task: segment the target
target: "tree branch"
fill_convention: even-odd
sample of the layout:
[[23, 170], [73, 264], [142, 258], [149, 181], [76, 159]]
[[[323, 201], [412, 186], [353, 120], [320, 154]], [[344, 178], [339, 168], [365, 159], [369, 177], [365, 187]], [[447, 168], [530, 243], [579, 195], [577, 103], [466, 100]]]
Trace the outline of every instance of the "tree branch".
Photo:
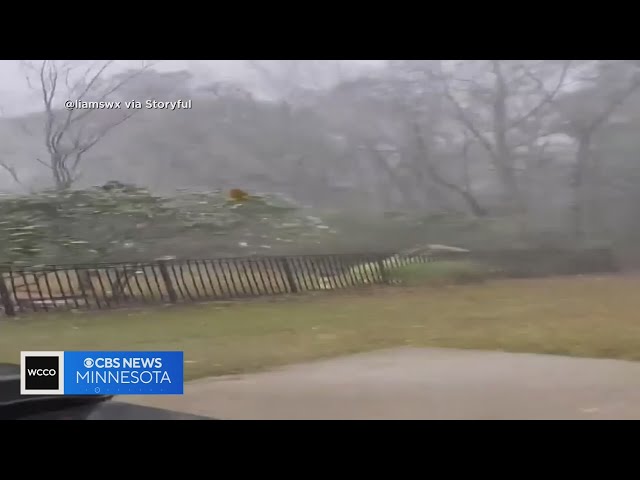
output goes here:
[[45, 60], [42, 64], [39, 71], [40, 85], [45, 111], [45, 145], [48, 151], [52, 155], [54, 155], [56, 150], [56, 145], [52, 141], [51, 133], [52, 133], [55, 121], [55, 116], [53, 111], [52, 102], [55, 93], [56, 81], [48, 85], [45, 71], [47, 67], [47, 61]]
[[36, 158], [36, 161], [41, 164], [45, 166], [50, 169], [53, 169], [53, 166], [50, 164], [48, 164], [40, 159], [41, 158]]
[[4, 162], [5, 161], [0, 161], [0, 167], [9, 173], [14, 181], [18, 184], [22, 186], [24, 186], [24, 185], [20, 179], [14, 166]]
[[444, 93], [446, 97], [454, 107], [458, 118], [463, 124], [483, 146], [494, 159], [497, 156], [493, 145], [480, 131], [473, 122], [467, 115], [464, 109], [454, 97], [449, 90], [447, 86]]
[[424, 138], [421, 128], [416, 120], [412, 119], [410, 123], [415, 137], [419, 155], [422, 159], [430, 177], [434, 182], [456, 193], [462, 197], [474, 215], [478, 217], [486, 216], [488, 212], [483, 208], [469, 190], [465, 189], [454, 183], [449, 181], [441, 174], [436, 165], [432, 161], [428, 146]]
[[[44, 142], [50, 157], [50, 162], [46, 163], [37, 158], [37, 161], [51, 169], [57, 186], [67, 187], [78, 177], [75, 173], [84, 154], [99, 142], [110, 131], [134, 115], [136, 110], [129, 112], [121, 118], [99, 129], [94, 134], [87, 134], [81, 124], [76, 134], [71, 133], [73, 128], [93, 113], [93, 109], [81, 110], [69, 109], [65, 113], [55, 107], [54, 100], [58, 93], [58, 86], [61, 81], [67, 86], [68, 100], [84, 101], [89, 96], [95, 97], [97, 101], [103, 101], [147, 69], [152, 67], [153, 63], [144, 63], [138, 70], [131, 70], [129, 74], [121, 76], [117, 81], [104, 85], [101, 79], [114, 61], [110, 60], [100, 63], [93, 63], [86, 68], [79, 79], [72, 80], [73, 71], [77, 68], [66, 64], [58, 65], [53, 61], [44, 60], [37, 70], [32, 64], [25, 63], [28, 69], [37, 72], [40, 93], [44, 108]], [[61, 147], [70, 137], [71, 149]], [[27, 84], [33, 88], [27, 73]]]
[[530, 69], [524, 67], [526, 76], [535, 82], [538, 87], [539, 91], [544, 92], [545, 94], [541, 101], [528, 112], [519, 118], [510, 123], [507, 129], [512, 129], [516, 127], [538, 113], [544, 106], [551, 103], [557, 95], [565, 83], [565, 81], [571, 62], [570, 60], [564, 62], [558, 82], [550, 92], [547, 92], [541, 79], [535, 76]]
[[640, 87], [640, 75], [636, 75], [627, 88], [622, 90], [618, 95], [614, 97], [600, 114], [594, 118], [587, 128], [588, 132], [592, 132], [599, 128], [613, 113], [616, 109]]

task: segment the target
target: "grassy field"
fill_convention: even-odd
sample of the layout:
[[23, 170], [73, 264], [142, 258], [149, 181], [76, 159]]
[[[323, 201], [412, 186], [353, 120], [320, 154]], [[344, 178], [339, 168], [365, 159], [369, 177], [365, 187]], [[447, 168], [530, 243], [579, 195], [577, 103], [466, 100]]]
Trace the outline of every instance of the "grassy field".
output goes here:
[[637, 292], [640, 278], [631, 276], [591, 276], [587, 277], [565, 277], [531, 280], [492, 280], [485, 283], [444, 287], [370, 287], [360, 291], [259, 299], [250, 302], [167, 307], [135, 311], [114, 311], [107, 313], [77, 313], [43, 314], [0, 321], [0, 361], [19, 362], [19, 350], [105, 350], [110, 349], [181, 350], [185, 352], [187, 378], [252, 371], [284, 364], [349, 353], [402, 345], [449, 347], [547, 353], [640, 360], [640, 296]]

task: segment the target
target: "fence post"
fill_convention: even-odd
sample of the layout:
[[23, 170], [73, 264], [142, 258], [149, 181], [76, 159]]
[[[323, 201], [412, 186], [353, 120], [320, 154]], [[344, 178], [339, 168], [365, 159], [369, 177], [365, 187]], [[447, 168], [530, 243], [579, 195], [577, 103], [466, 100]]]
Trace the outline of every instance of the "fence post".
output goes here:
[[289, 263], [287, 257], [283, 257], [278, 260], [283, 271], [289, 287], [290, 293], [298, 293], [298, 289]]
[[167, 292], [171, 303], [177, 303], [177, 295], [172, 282], [167, 266], [167, 260], [158, 260], [158, 264], [161, 276]]
[[390, 283], [389, 282], [388, 272], [387, 271], [384, 264], [384, 257], [379, 257], [377, 260], [378, 267], [380, 272], [380, 279], [381, 283], [386, 284]]
[[0, 301], [4, 307], [4, 311], [7, 316], [15, 316], [15, 308], [8, 289], [5, 282], [4, 276], [4, 272], [0, 270]]

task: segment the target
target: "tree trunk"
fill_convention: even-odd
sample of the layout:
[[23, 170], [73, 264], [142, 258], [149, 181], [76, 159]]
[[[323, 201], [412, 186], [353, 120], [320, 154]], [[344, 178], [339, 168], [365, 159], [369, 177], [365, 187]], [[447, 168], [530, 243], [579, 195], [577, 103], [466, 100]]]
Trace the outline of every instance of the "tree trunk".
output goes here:
[[[474, 216], [479, 217], [484, 217], [488, 215], [488, 211], [482, 207], [475, 197], [471, 192], [468, 180], [464, 188], [445, 179], [437, 167], [432, 160], [431, 153], [418, 123], [414, 121], [410, 124], [415, 138], [417, 151], [417, 155], [414, 156], [419, 167], [423, 167], [429, 179], [434, 183], [448, 190], [461, 197], [466, 205]], [[422, 168], [415, 168], [414, 171], [416, 175], [422, 176], [421, 173]]]
[[384, 173], [390, 182], [390, 186], [399, 194], [405, 206], [411, 208], [417, 208], [419, 209], [423, 207], [421, 200], [415, 196], [412, 188], [404, 182], [389, 164], [383, 154], [372, 144], [367, 142], [365, 145], [366, 152], [375, 163], [379, 170]]
[[584, 218], [584, 208], [583, 193], [585, 175], [589, 160], [591, 137], [591, 133], [583, 133], [578, 138], [578, 148], [576, 153], [576, 157], [570, 181], [570, 186], [572, 193], [572, 198], [570, 208], [570, 225], [574, 238], [576, 242], [581, 242], [585, 239]]
[[495, 149], [492, 156], [499, 180], [502, 186], [503, 202], [517, 219], [519, 229], [522, 235], [526, 235], [527, 224], [526, 219], [526, 206], [518, 184], [512, 152], [507, 140], [507, 134], [509, 127], [507, 108], [507, 100], [509, 96], [509, 90], [503, 74], [500, 60], [491, 61], [496, 78], [493, 107], [493, 128]]
[[488, 211], [483, 207], [479, 203], [474, 196], [465, 190], [459, 190], [459, 193], [463, 198], [470, 209], [473, 215], [477, 217], [484, 217], [488, 215]]

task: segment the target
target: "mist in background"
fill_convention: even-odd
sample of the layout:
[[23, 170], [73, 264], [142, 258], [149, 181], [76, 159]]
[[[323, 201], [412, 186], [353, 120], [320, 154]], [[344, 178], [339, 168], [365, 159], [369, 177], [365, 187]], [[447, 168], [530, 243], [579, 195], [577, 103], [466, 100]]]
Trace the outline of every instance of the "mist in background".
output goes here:
[[[230, 82], [242, 85], [261, 98], [277, 98], [281, 93], [276, 91], [244, 60], [164, 60], [155, 62], [154, 70], [161, 72], [189, 71], [192, 75], [195, 84], [205, 85], [209, 83], [220, 82]], [[41, 111], [42, 107], [41, 95], [29, 87], [25, 79], [26, 73], [22, 65], [22, 61], [12, 60], [0, 60], [0, 103], [6, 115], [19, 115], [29, 112]], [[356, 74], [381, 66], [385, 62], [381, 60], [354, 60], [350, 61], [341, 61], [344, 65], [343, 70]], [[140, 62], [135, 60], [116, 60], [110, 72], [120, 72], [130, 68], [136, 68]], [[337, 77], [327, 79], [329, 84], [341, 79]], [[327, 77], [333, 77], [333, 72], [327, 71]]]
[[[156, 249], [135, 253], [142, 256], [166, 252], [182, 236], [181, 251], [202, 255], [270, 252], [398, 249], [421, 243], [446, 242], [473, 248], [501, 245], [553, 246], [611, 244], [634, 259], [640, 228], [637, 206], [640, 201], [640, 71], [637, 61], [575, 60], [407, 60], [65, 61], [1, 61], [0, 66], [0, 188], [14, 204], [1, 204], [13, 217], [11, 228], [26, 228], [34, 222], [21, 202], [43, 194], [59, 196], [108, 184], [135, 186], [163, 199], [180, 197], [185, 192], [217, 192], [197, 202], [222, 208], [224, 193], [236, 188], [260, 198], [276, 197], [306, 222], [296, 223], [283, 212], [255, 210], [229, 234], [227, 219], [214, 224], [218, 235], [174, 230], [144, 241]], [[64, 100], [190, 102], [191, 108], [65, 110]], [[288, 238], [277, 228], [293, 223], [305, 231]], [[76, 230], [66, 244], [82, 245], [88, 233]], [[135, 235], [128, 229], [116, 243], [136, 243]], [[192, 206], [179, 218], [197, 224]], [[70, 224], [59, 222], [57, 235], [69, 234]], [[8, 243], [22, 237], [11, 229], [5, 233]], [[76, 225], [87, 212], [72, 209]], [[271, 219], [275, 230], [254, 227]], [[125, 204], [141, 210], [139, 198]], [[66, 200], [58, 204], [61, 211], [69, 208]], [[155, 219], [170, 218], [159, 210]], [[130, 225], [147, 224], [139, 218]]]

